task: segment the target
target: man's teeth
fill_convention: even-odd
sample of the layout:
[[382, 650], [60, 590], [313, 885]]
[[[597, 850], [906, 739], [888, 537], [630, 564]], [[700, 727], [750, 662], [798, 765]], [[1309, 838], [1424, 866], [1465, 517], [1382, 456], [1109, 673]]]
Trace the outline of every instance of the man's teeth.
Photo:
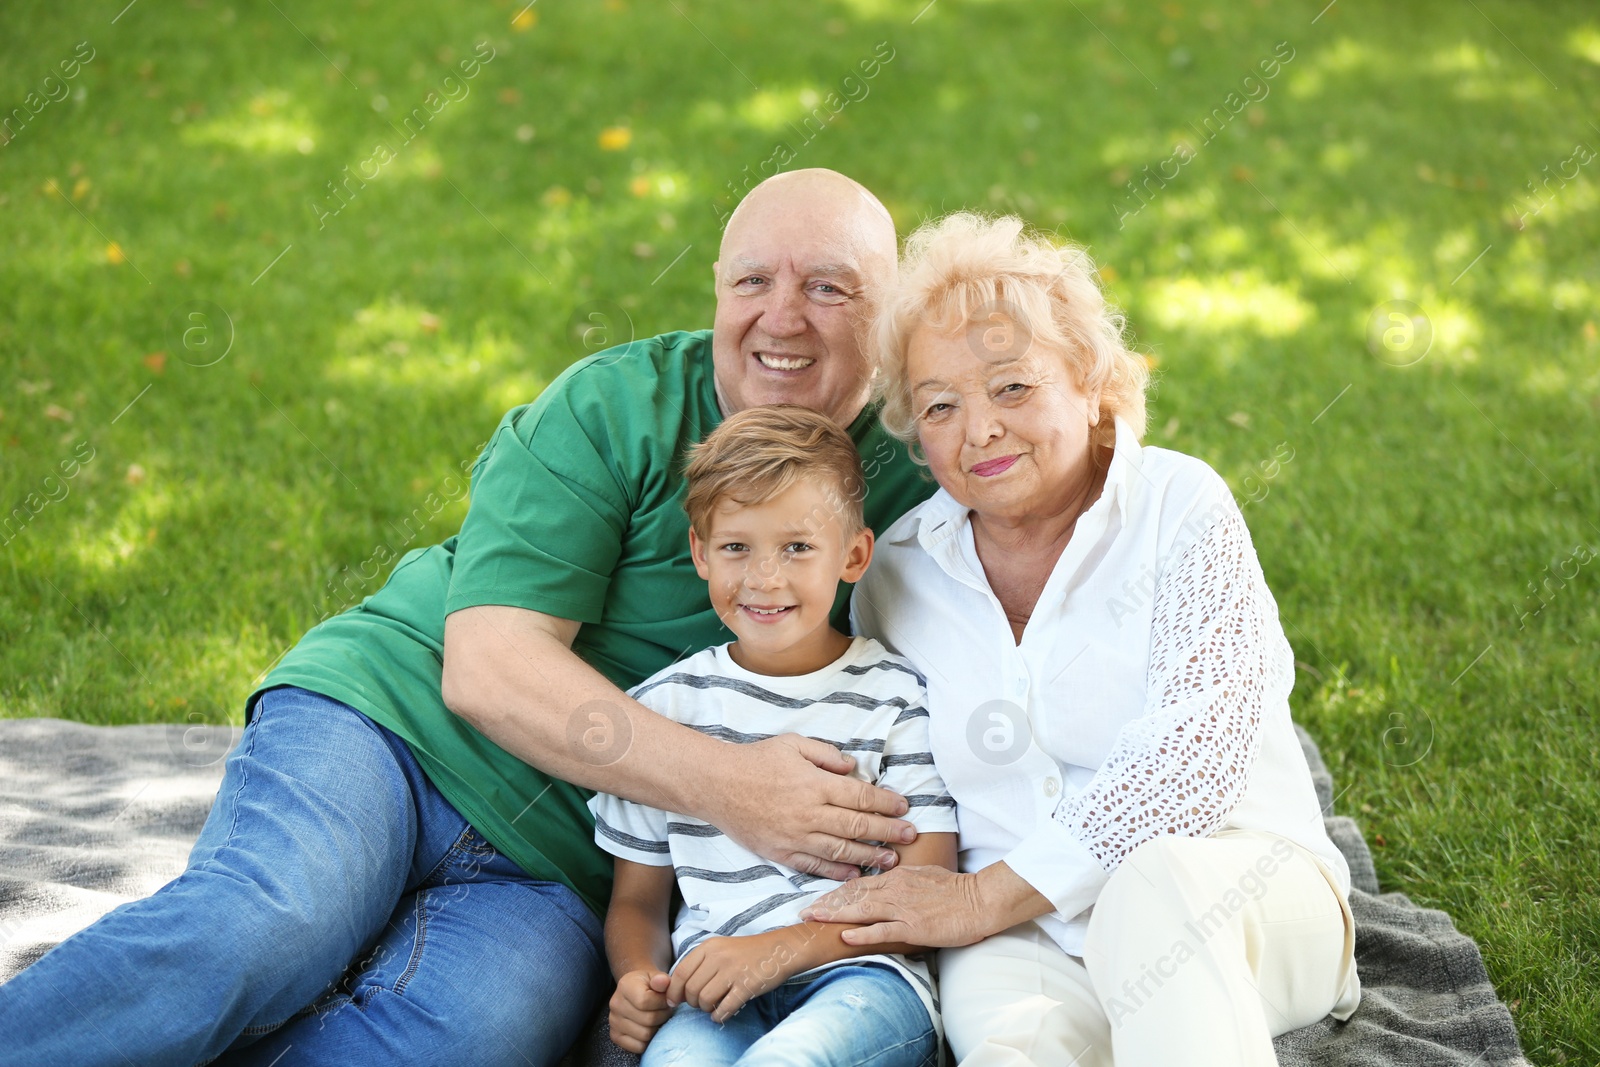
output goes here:
[[799, 357], [789, 358], [776, 356], [765, 353], [757, 353], [757, 357], [763, 365], [771, 369], [784, 370], [797, 370], [808, 366], [816, 361], [811, 358]]

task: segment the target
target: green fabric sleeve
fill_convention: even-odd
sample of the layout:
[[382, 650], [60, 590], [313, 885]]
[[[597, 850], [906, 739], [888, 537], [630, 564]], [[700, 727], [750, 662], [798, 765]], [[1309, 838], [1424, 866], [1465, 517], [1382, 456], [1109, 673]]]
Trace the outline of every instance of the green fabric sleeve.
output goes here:
[[459, 536], [445, 613], [482, 605], [501, 605], [523, 608], [591, 624], [601, 621], [602, 608], [621, 552], [629, 506], [604, 440], [597, 443], [575, 415], [566, 389], [504, 420], [475, 469], [468, 514]]

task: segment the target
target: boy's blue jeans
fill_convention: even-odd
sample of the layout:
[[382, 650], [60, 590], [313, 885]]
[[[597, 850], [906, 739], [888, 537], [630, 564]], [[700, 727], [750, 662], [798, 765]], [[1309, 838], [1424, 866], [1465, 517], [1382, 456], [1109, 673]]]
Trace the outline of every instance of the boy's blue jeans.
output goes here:
[[800, 976], [750, 1001], [724, 1025], [713, 1022], [710, 1015], [687, 1004], [680, 1005], [647, 1046], [641, 1067], [723, 1067], [734, 1064], [750, 1067], [936, 1067], [940, 1047], [925, 1006], [905, 977], [884, 965], [841, 965], [813, 976]]
[[530, 878], [480, 837], [430, 783], [401, 739], [348, 706], [303, 690], [281, 687], [258, 699], [240, 743], [228, 759], [220, 791], [183, 874], [151, 897], [117, 908], [0, 987], [0, 1060], [34, 1067], [225, 1064], [555, 1064], [609, 987], [600, 923], [570, 888]]

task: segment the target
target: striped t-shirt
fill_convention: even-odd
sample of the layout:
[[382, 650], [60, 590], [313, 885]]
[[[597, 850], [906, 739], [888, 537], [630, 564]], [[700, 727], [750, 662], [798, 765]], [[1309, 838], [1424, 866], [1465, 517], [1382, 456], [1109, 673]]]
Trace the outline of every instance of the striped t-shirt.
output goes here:
[[[911, 805], [906, 819], [921, 832], [957, 832], [955, 805], [934, 765], [929, 746], [924, 678], [907, 662], [871, 638], [857, 636], [845, 654], [826, 667], [806, 675], [777, 677], [755, 674], [735, 664], [725, 645], [707, 649], [654, 675], [629, 693], [654, 711], [708, 735], [733, 743], [751, 743], [785, 733], [798, 733], [833, 745], [856, 760], [853, 776], [902, 794]], [[596, 842], [613, 855], [646, 865], [673, 866], [684, 901], [673, 934], [675, 962], [707, 937], [756, 934], [800, 923], [799, 911], [843, 882], [801, 873], [757, 856], [705, 822], [600, 793], [589, 802], [596, 817]], [[921, 996], [937, 1029], [939, 1022], [937, 994], [922, 958], [875, 954], [826, 964], [881, 963], [901, 972]]]

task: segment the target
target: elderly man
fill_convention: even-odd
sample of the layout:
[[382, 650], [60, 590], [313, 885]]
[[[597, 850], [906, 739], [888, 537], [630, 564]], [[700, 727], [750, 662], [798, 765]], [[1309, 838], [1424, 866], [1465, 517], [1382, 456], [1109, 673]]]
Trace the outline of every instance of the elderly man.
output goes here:
[[559, 1058], [608, 984], [600, 931], [611, 866], [594, 846], [586, 800], [593, 789], [702, 818], [760, 854], [805, 871], [841, 877], [855, 865], [892, 866], [894, 853], [859, 841], [910, 841], [904, 799], [844, 775], [852, 762], [830, 747], [794, 735], [731, 746], [652, 714], [622, 692], [672, 661], [725, 640], [690, 559], [680, 466], [683, 450], [738, 409], [773, 402], [801, 403], [848, 427], [870, 476], [865, 518], [879, 532], [934, 488], [878, 425], [857, 333], [874, 294], [895, 272], [896, 238], [887, 212], [861, 185], [830, 171], [781, 174], [753, 190], [728, 221], [717, 265], [714, 330], [661, 335], [584, 359], [503, 420], [474, 467], [471, 508], [459, 536], [404, 557], [377, 595], [312, 629], [250, 698], [245, 732], [184, 874], [150, 898], [117, 909], [0, 988], [0, 1047], [27, 1064], [226, 1063], [547, 1063]]

